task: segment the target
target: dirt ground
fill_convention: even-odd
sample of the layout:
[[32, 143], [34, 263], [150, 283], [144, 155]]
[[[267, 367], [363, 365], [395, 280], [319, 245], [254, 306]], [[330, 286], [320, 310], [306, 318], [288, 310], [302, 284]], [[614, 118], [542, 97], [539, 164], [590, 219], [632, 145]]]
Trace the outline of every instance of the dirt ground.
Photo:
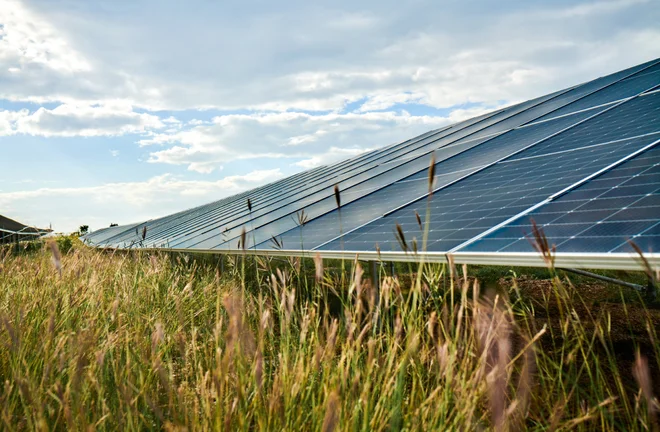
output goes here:
[[[611, 342], [611, 347], [624, 383], [630, 383], [630, 391], [636, 391], [635, 381], [632, 372], [633, 363], [637, 349], [648, 358], [653, 384], [656, 389], [660, 388], [660, 367], [656, 354], [656, 348], [649, 333], [648, 324], [652, 326], [656, 335], [660, 335], [660, 304], [656, 302], [651, 304], [643, 304], [633, 290], [603, 283], [579, 281], [574, 287], [575, 298], [572, 305], [587, 330], [595, 328], [593, 322], [600, 318], [602, 322], [609, 322], [609, 332], [606, 338]], [[534, 305], [536, 323], [539, 328], [546, 324], [554, 331], [547, 331], [541, 341], [543, 349], [552, 350], [554, 346], [562, 346], [562, 340], [553, 339], [552, 334], [560, 335], [561, 315], [559, 303], [552, 301], [544, 301], [544, 298], [552, 298], [554, 288], [551, 280], [521, 277], [516, 279], [523, 301], [530, 301]], [[513, 282], [512, 278], [503, 278], [497, 283], [502, 288], [510, 288]], [[601, 343], [595, 343], [596, 349], [602, 352], [604, 362], [607, 356]]]

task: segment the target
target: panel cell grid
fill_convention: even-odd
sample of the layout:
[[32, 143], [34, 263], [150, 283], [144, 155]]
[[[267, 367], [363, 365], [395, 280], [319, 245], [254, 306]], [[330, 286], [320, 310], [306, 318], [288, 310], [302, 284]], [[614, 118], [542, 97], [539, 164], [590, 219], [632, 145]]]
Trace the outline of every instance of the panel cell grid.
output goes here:
[[535, 250], [530, 239], [533, 230], [532, 221], [542, 230], [549, 243], [555, 245], [558, 252], [594, 252], [598, 253], [633, 252], [628, 240], [635, 242], [643, 251], [648, 252], [658, 245], [660, 209], [660, 148], [656, 146], [547, 204], [480, 239], [462, 248], [460, 252], [531, 252]]
[[[578, 150], [495, 165], [434, 194], [430, 202], [431, 220], [427, 247], [428, 251], [447, 251], [474, 237], [472, 229], [479, 229], [483, 232], [556, 193], [652, 142], [651, 137], [640, 137], [597, 147], [589, 147]], [[392, 248], [398, 241], [392, 234], [396, 223], [401, 225], [409, 239], [422, 239], [422, 232], [418, 226], [414, 213], [426, 214], [426, 201], [419, 201], [354, 231], [344, 236], [343, 241], [337, 240], [322, 246], [320, 250], [337, 250], [341, 245], [348, 250], [374, 250], [373, 233], [379, 233], [381, 239], [378, 243], [383, 250]], [[449, 236], [447, 230], [457, 232]], [[545, 145], [553, 145], [550, 139]]]
[[[395, 232], [397, 223], [402, 227], [409, 249], [421, 250], [424, 235], [415, 213], [424, 221], [429, 210], [427, 251], [440, 253], [458, 249], [464, 253], [499, 252], [535, 252], [528, 240], [532, 218], [561, 253], [621, 254], [631, 252], [630, 238], [647, 252], [660, 249], [660, 151], [656, 145], [660, 139], [660, 60], [656, 59], [638, 66], [451, 125], [335, 163], [311, 169], [223, 199], [155, 219], [99, 230], [84, 237], [92, 245], [126, 248], [135, 247], [235, 251], [242, 229], [248, 231], [249, 247], [264, 251], [273, 248], [272, 236], [280, 240], [285, 250], [373, 252], [378, 244], [382, 251], [401, 251]], [[434, 193], [428, 198], [427, 171], [431, 153], [435, 155]], [[343, 201], [340, 212], [336, 207], [333, 186], [338, 183]], [[308, 220], [301, 228], [296, 216], [304, 210]], [[142, 240], [142, 229], [147, 227], [146, 239]]]

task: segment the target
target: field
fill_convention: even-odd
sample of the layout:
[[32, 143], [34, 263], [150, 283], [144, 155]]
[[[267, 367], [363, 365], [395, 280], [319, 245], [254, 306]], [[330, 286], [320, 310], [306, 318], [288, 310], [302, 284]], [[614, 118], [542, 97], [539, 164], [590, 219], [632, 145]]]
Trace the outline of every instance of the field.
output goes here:
[[[394, 279], [382, 267], [380, 290], [374, 289], [364, 267], [354, 262], [226, 256], [221, 266], [217, 257], [131, 251], [114, 253], [88, 249], [75, 240], [70, 251], [60, 254], [54, 246], [18, 254], [4, 250], [0, 263], [0, 429], [17, 430], [338, 430], [658, 430], [658, 387], [660, 383], [660, 310], [636, 291], [544, 269], [538, 270], [399, 265]], [[616, 275], [641, 281], [641, 275]]]

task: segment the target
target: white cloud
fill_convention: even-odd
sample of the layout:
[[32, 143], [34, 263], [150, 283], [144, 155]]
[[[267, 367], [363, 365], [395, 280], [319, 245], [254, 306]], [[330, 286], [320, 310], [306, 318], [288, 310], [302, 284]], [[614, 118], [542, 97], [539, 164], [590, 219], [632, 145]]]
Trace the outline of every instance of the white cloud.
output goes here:
[[281, 145], [298, 146], [303, 145], [307, 143], [317, 142], [319, 138], [328, 133], [329, 132], [323, 129], [319, 129], [313, 133], [290, 137], [286, 144]]
[[129, 12], [119, 3], [101, 9], [37, 0], [28, 0], [25, 6], [10, 0], [0, 0], [0, 20], [3, 24], [0, 55], [0, 96], [11, 100], [54, 101], [89, 104], [118, 98], [133, 106], [151, 109], [216, 108], [230, 110], [340, 110], [346, 103], [368, 98], [362, 110], [387, 109], [391, 104], [415, 101], [443, 108], [467, 102], [496, 103], [503, 100], [526, 99], [571, 85], [657, 56], [659, 10], [650, 1], [634, 0], [587, 1], [567, 6], [532, 7], [522, 2], [502, 8], [484, 2], [481, 14], [473, 14], [473, 7], [463, 2], [406, 4], [388, 1], [313, 3], [294, 1], [259, 8], [208, 1], [182, 10], [173, 2], [159, 2], [157, 9], [146, 3], [133, 4]]
[[308, 169], [327, 164], [331, 162], [356, 156], [364, 152], [371, 150], [370, 148], [343, 148], [331, 147], [325, 152], [294, 163], [293, 165], [301, 167], [304, 169]]
[[32, 64], [40, 65], [57, 72], [70, 73], [90, 70], [91, 66], [81, 55], [70, 47], [67, 43], [48, 22], [40, 20], [26, 10], [19, 1], [11, 0], [0, 0], [0, 58], [0, 63], [12, 73], [20, 73], [24, 67], [28, 67]]
[[278, 169], [272, 170], [257, 170], [241, 176], [228, 176], [216, 181], [205, 181], [185, 180], [168, 174], [154, 177], [145, 181], [112, 183], [88, 187], [50, 188], [0, 193], [0, 206], [3, 210], [3, 214], [10, 215], [26, 223], [38, 226], [48, 226], [51, 222], [56, 231], [73, 231], [81, 224], [88, 224], [95, 229], [107, 226], [111, 223], [126, 223], [158, 217], [225, 197], [281, 178], [284, 174]]
[[358, 12], [356, 13], [346, 13], [328, 21], [327, 27], [331, 29], [336, 29], [354, 31], [367, 29], [373, 27], [378, 24], [379, 20], [377, 17], [371, 14]]
[[10, 111], [2, 110], [0, 113], [0, 136], [11, 135], [15, 133], [15, 128], [16, 122], [20, 119], [30, 114], [27, 110], [15, 111]]
[[14, 111], [0, 111], [0, 136], [5, 135], [23, 134], [47, 137], [57, 136], [62, 137], [117, 136], [127, 134], [143, 133], [151, 130], [163, 128], [165, 124], [157, 116], [150, 114], [133, 112], [132, 107], [119, 104], [114, 104], [95, 106], [84, 106], [68, 104], [63, 104], [51, 109], [41, 107], [31, 114], [28, 110]]
[[[173, 145], [166, 149], [153, 151], [148, 162], [180, 165], [187, 165], [190, 170], [209, 174], [215, 168], [239, 159], [276, 158], [292, 158], [303, 159], [294, 165], [305, 167], [315, 166], [321, 163], [325, 164], [422, 133], [460, 119], [468, 113], [462, 111], [449, 117], [413, 116], [407, 113], [383, 112], [312, 115], [298, 112], [241, 114], [218, 116], [209, 124], [198, 125], [173, 133], [158, 133], [140, 141], [141, 145]], [[472, 114], [477, 111], [468, 111]]]
[[358, 111], [362, 112], [366, 112], [378, 110], [383, 110], [391, 107], [397, 104], [417, 103], [421, 103], [426, 96], [424, 93], [419, 92], [417, 93], [380, 94], [377, 94], [369, 98], [365, 103], [361, 105]]
[[564, 18], [580, 17], [591, 16], [595, 14], [604, 14], [613, 13], [636, 5], [648, 3], [651, 0], [622, 0], [604, 1], [593, 1], [562, 9], [555, 11], [554, 15]]

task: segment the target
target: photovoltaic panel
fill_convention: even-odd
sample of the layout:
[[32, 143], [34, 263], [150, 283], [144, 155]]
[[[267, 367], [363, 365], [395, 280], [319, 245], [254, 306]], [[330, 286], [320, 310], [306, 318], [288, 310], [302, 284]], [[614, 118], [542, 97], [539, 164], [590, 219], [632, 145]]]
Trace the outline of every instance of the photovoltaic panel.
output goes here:
[[511, 159], [515, 160], [525, 157], [537, 156], [542, 154], [562, 151], [573, 148], [577, 145], [583, 147], [609, 141], [658, 132], [660, 128], [658, 121], [660, 113], [660, 93], [653, 93], [632, 99], [618, 107], [603, 112], [589, 121], [575, 127], [569, 134], [565, 134], [554, 139], [552, 146], [538, 146], [522, 154], [516, 155]]
[[[431, 214], [427, 251], [448, 251], [589, 175], [654, 141], [658, 135], [644, 135], [633, 138], [627, 138], [631, 129], [646, 132], [644, 125], [660, 125], [660, 111], [656, 108], [660, 101], [657, 94], [638, 99], [652, 102], [649, 116], [628, 117], [628, 112], [636, 112], [641, 104], [636, 100], [625, 103], [517, 154], [513, 159], [503, 161], [435, 193], [429, 203]], [[399, 222], [408, 239], [422, 240], [422, 231], [418, 225], [415, 212], [423, 216], [426, 212], [427, 200], [420, 200], [376, 220], [319, 248], [323, 250], [338, 250], [342, 248], [353, 251], [374, 250], [377, 243], [382, 250], [395, 250], [399, 243], [394, 234], [394, 227]], [[607, 115], [624, 119], [618, 127], [602, 128], [598, 117]], [[563, 146], [561, 151], [557, 151], [559, 142]]]
[[[201, 229], [209, 228], [209, 223], [212, 222], [217, 226], [210, 226], [211, 230], [218, 227], [222, 223], [235, 222], [234, 225], [245, 222], [246, 217], [252, 219], [260, 214], [254, 214], [246, 215], [245, 206], [240, 200], [234, 200], [233, 205], [225, 205], [225, 203], [220, 203], [215, 208], [221, 208], [220, 215], [218, 210], [213, 210], [207, 211], [207, 208], [193, 209], [175, 217], [170, 217], [155, 221], [150, 221], [147, 236], [147, 242], [156, 243], [160, 241], [166, 240], [169, 246], [170, 240], [176, 245], [176, 235], [179, 234], [188, 236]], [[525, 103], [515, 106], [507, 110], [485, 115], [475, 119], [463, 122], [462, 127], [453, 127], [451, 133], [457, 130], [466, 129], [463, 136], [466, 136], [465, 132], [472, 133], [476, 130], [478, 132], [478, 128], [469, 129], [474, 123], [478, 123], [483, 130], [483, 126], [489, 126], [495, 122], [501, 127], [505, 126], [500, 117], [503, 117], [503, 112], [506, 112], [506, 116], [511, 118], [511, 111], [515, 111], [515, 114], [522, 112], [528, 115], [531, 110], [529, 108], [549, 99], [557, 99], [556, 95], [563, 97], [574, 94], [574, 97], [578, 97], [593, 90], [589, 85], [584, 85], [576, 89], [572, 89], [567, 92], [560, 92]], [[391, 147], [403, 148], [404, 152], [411, 154], [410, 143], [420, 141], [420, 139], [414, 139]], [[316, 178], [324, 176], [334, 178], [333, 173], [323, 172]], [[131, 231], [127, 231], [124, 235], [134, 240], [135, 236]], [[256, 201], [257, 211], [261, 202], [253, 195], [251, 200]], [[421, 136], [424, 138], [437, 135], [434, 131]], [[229, 221], [220, 217], [223, 213], [225, 215], [229, 214], [232, 219]], [[241, 219], [237, 217], [235, 213], [239, 213], [244, 217]], [[272, 207], [266, 207], [266, 211], [272, 211]], [[388, 151], [385, 150], [373, 153], [384, 153]], [[356, 162], [352, 162], [347, 165], [354, 165]], [[280, 196], [278, 203], [283, 202]], [[304, 205], [310, 202], [299, 202]], [[358, 157], [353, 160], [358, 160], [362, 157]], [[168, 229], [173, 224], [174, 228]], [[604, 81], [601, 78], [597, 82]], [[493, 129], [486, 127], [487, 130]], [[120, 238], [115, 241], [123, 240]], [[520, 117], [519, 115], [512, 118]], [[124, 237], [124, 241], [128, 240]]]
[[[446, 252], [492, 227], [521, 212], [568, 186], [597, 171], [651, 142], [649, 137], [631, 139], [625, 142], [613, 144], [605, 148], [590, 148], [534, 159], [526, 159], [513, 163], [495, 165], [445, 189], [434, 194], [430, 202], [430, 228], [427, 247], [427, 251]], [[427, 203], [423, 200], [396, 211], [320, 248], [326, 250], [370, 251], [378, 244], [382, 250], [400, 250], [394, 232], [395, 224], [400, 224], [408, 241], [416, 238], [420, 249], [423, 235], [416, 219], [415, 212], [425, 217]]]
[[[576, 114], [526, 127], [518, 128], [496, 137], [475, 147], [436, 164], [435, 188], [441, 187], [468, 175], [495, 161], [579, 122], [596, 113], [594, 112]], [[428, 190], [428, 169], [429, 159], [424, 159], [417, 174], [411, 175], [384, 188], [368, 195], [361, 199], [343, 206], [341, 210], [343, 214], [342, 227], [345, 232], [356, 228], [380, 216], [389, 211], [425, 194]], [[305, 242], [309, 247], [319, 246], [339, 235], [339, 215], [332, 200], [331, 204], [332, 212], [310, 222], [303, 227]], [[280, 236], [284, 245], [300, 246], [300, 226]], [[261, 247], [267, 247], [267, 244], [262, 244]]]
[[[225, 247], [232, 248], [231, 240], [236, 241], [248, 220], [251, 226], [259, 227], [278, 220], [280, 226], [267, 228], [267, 237], [286, 231], [292, 215], [306, 208], [307, 214], [316, 214], [323, 210], [314, 211], [308, 207], [312, 205], [322, 206], [333, 200], [333, 187], [336, 183], [344, 190], [371, 179], [380, 182], [380, 188], [394, 181], [379, 175], [395, 169], [392, 165], [386, 165], [389, 161], [404, 158], [399, 164], [403, 164], [405, 160], [428, 154], [436, 148], [442, 147], [487, 128], [493, 133], [501, 131], [508, 126], [499, 124], [504, 120], [511, 118], [552, 97], [551, 95], [506, 109], [489, 116], [483, 116], [476, 121], [470, 120], [439, 135], [428, 136], [420, 140], [415, 140], [414, 146], [406, 146], [389, 153], [384, 157], [341, 176], [328, 176], [325, 183], [317, 184], [315, 188], [297, 191], [286, 199], [278, 201], [275, 205], [264, 207], [259, 212], [235, 214], [229, 219], [217, 219], [200, 231], [191, 233], [184, 242], [171, 242], [179, 247], [212, 248], [226, 241], [231, 242]], [[392, 171], [391, 176], [399, 178], [403, 175]]]
[[653, 248], [660, 245], [660, 147], [656, 146], [627, 161], [596, 178], [500, 228], [488, 235], [462, 248], [461, 252], [533, 252], [532, 237], [532, 220], [541, 229], [550, 244], [555, 245], [558, 252], [598, 252], [602, 253], [635, 252], [627, 240], [635, 242], [644, 252], [654, 252]]
[[[305, 209], [308, 216], [318, 217], [332, 210], [333, 199], [331, 186], [338, 183], [342, 190], [358, 185], [358, 190], [372, 192], [402, 178], [411, 172], [399, 170], [399, 166], [387, 165], [385, 160], [383, 164], [353, 175], [348, 179], [338, 179], [312, 195], [308, 195], [303, 199], [290, 199], [287, 206], [281, 205], [275, 209], [270, 207], [260, 214], [244, 215], [242, 219], [238, 218], [231, 219], [232, 225], [221, 230], [221, 224], [227, 224], [227, 220], [216, 221], [199, 235], [195, 235], [183, 242], [173, 242], [178, 247], [209, 248], [218, 248], [224, 243], [224, 248], [234, 248], [232, 241], [237, 242], [241, 231], [249, 219], [251, 229], [256, 226], [257, 231], [250, 235], [256, 244], [295, 227], [297, 217], [293, 214]], [[539, 117], [558, 107], [557, 100], [561, 100], [565, 104], [612, 84], [611, 78], [600, 79], [598, 86], [587, 85], [560, 92], [522, 104], [513, 107], [479, 121], [468, 124], [461, 128], [454, 128], [441, 139], [431, 140], [432, 147], [426, 146], [423, 151], [416, 152], [408, 150], [406, 154], [411, 157], [427, 154], [431, 149], [458, 145], [468, 140], [474, 143], [476, 139], [502, 132]], [[345, 196], [351, 199], [359, 199], [368, 192], [360, 193], [349, 189]], [[380, 185], [363, 185], [370, 179], [381, 182]], [[386, 171], [392, 172], [388, 177], [378, 175]], [[268, 215], [258, 219], [263, 213]], [[421, 168], [428, 162], [423, 161]], [[411, 165], [407, 164], [406, 169], [410, 169]]]
[[247, 207], [247, 200], [250, 199], [256, 203], [269, 199], [280, 194], [284, 191], [289, 189], [302, 187], [319, 175], [318, 169], [308, 175], [293, 179], [287, 178], [260, 189], [254, 190], [249, 193], [240, 195], [229, 203], [219, 203], [216, 205], [193, 212], [187, 212], [183, 215], [181, 220], [169, 224], [155, 235], [153, 233], [149, 235], [147, 241], [152, 243], [156, 243], [164, 241], [169, 243], [169, 239], [174, 239], [178, 233], [185, 233], [207, 220], [217, 217], [217, 213], [230, 213], [240, 211]]
[[[92, 245], [112, 247], [155, 247], [171, 249], [237, 252], [241, 231], [247, 231], [247, 247], [258, 251], [289, 254], [319, 252], [326, 255], [372, 253], [377, 249], [408, 260], [393, 232], [397, 223], [402, 227], [409, 248], [422, 249], [422, 234], [416, 213], [424, 220], [429, 209], [427, 256], [438, 259], [451, 252], [471, 263], [480, 254], [533, 254], [520, 231], [530, 227], [529, 217], [534, 217], [566, 253], [623, 256], [631, 251], [627, 242], [616, 242], [629, 236], [649, 251], [658, 248], [657, 169], [655, 143], [660, 137], [660, 61], [654, 60], [586, 83], [450, 125], [339, 162], [311, 169], [242, 193], [152, 220], [96, 231], [84, 237]], [[428, 165], [432, 154], [435, 158], [434, 193], [428, 199]], [[341, 210], [337, 209], [333, 189], [336, 184], [341, 191]], [[305, 224], [299, 223], [304, 211]]]
[[[328, 183], [332, 179], [341, 178], [350, 166], [361, 165], [376, 157], [381, 157], [381, 153], [389, 153], [391, 149], [401, 145], [396, 145], [382, 151], [375, 152], [367, 158], [359, 157], [324, 168], [312, 178], [306, 181], [287, 185], [269, 194], [260, 196], [250, 195], [230, 206], [222, 206], [208, 213], [184, 226], [179, 226], [177, 230], [169, 233], [168, 241], [177, 244], [177, 233], [193, 238], [201, 233], [218, 228], [226, 228], [228, 223], [240, 224], [251, 218], [257, 217], [275, 207], [296, 201], [296, 194], [300, 195], [308, 194]], [[251, 198], [253, 205], [253, 213], [249, 214], [246, 203], [247, 198]], [[425, 134], [420, 138], [407, 141], [410, 143], [427, 135], [438, 134], [441, 130]]]

